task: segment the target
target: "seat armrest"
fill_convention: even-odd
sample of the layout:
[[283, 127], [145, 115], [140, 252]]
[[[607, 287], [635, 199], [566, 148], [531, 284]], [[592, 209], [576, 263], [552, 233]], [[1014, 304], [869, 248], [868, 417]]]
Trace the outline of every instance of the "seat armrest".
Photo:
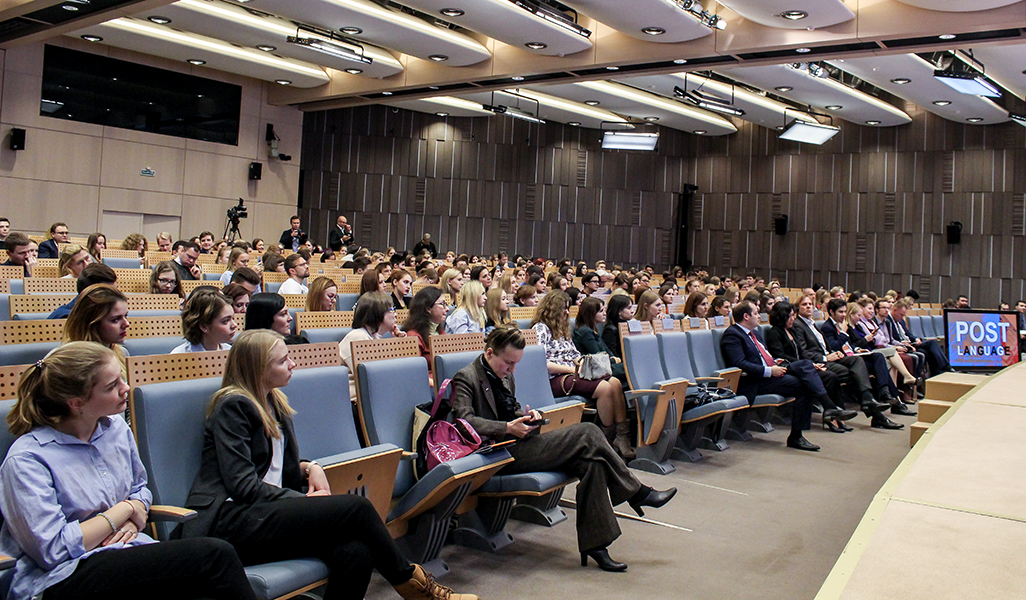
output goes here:
[[540, 433], [545, 433], [580, 423], [585, 410], [585, 403], [578, 401], [564, 401], [546, 407], [541, 411], [544, 418], [550, 420], [549, 424], [541, 426]]
[[737, 392], [740, 379], [742, 373], [740, 369], [735, 367], [735, 368], [720, 369], [713, 372], [714, 375], [720, 377], [723, 381], [717, 386], [723, 388], [728, 388]]
[[199, 514], [194, 510], [168, 505], [152, 505], [148, 514], [150, 521], [170, 521], [178, 523], [186, 522], [195, 518]]
[[391, 444], [380, 444], [367, 448], [341, 453], [317, 460], [322, 464], [333, 495], [355, 493], [365, 496], [372, 503], [383, 520], [388, 516], [398, 465], [405, 452], [400, 448]]
[[0, 555], [0, 570], [4, 570], [9, 569], [15, 566], [16, 560], [12, 557], [4, 555]]
[[409, 461], [416, 460], [419, 456], [418, 452], [402, 451], [401, 461]]

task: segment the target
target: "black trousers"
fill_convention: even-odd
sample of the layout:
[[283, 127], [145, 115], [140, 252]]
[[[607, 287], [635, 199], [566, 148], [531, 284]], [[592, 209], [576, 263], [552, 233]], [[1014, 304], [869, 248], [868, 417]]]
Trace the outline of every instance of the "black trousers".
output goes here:
[[916, 349], [924, 354], [928, 363], [931, 375], [936, 375], [950, 370], [950, 365], [944, 350], [938, 342], [934, 340], [922, 340]]
[[881, 393], [885, 387], [890, 393], [891, 397], [898, 398], [898, 391], [896, 386], [890, 376], [890, 369], [888, 361], [882, 354], [873, 352], [873, 353], [862, 354], [856, 355], [864, 361], [868, 372], [875, 376], [877, 393]]
[[82, 560], [70, 577], [46, 589], [44, 595], [47, 600], [88, 600], [141, 599], [180, 600], [206, 598], [221, 600], [257, 600], [246, 577], [243, 566], [231, 545], [222, 540], [210, 538], [194, 538], [102, 551]]
[[585, 551], [608, 546], [621, 534], [612, 506], [625, 502], [641, 489], [641, 485], [609, 444], [601, 430], [593, 423], [579, 423], [569, 427], [522, 439], [509, 450], [515, 461], [502, 469], [499, 474], [506, 474], [542, 471], [561, 471], [579, 479], [577, 490], [577, 530], [579, 550]]
[[763, 378], [759, 381], [757, 391], [754, 395], [744, 394], [752, 401], [756, 395], [771, 394], [779, 394], [785, 398], [794, 397], [795, 401], [792, 406], [792, 420], [790, 438], [796, 438], [801, 436], [803, 431], [811, 428], [812, 401], [812, 393], [808, 390], [817, 385], [822, 389], [822, 384], [814, 370], [810, 361], [798, 361], [793, 365], [804, 362], [813, 369], [811, 373], [806, 367], [802, 369], [798, 376], [789, 372], [780, 377]]
[[329, 569], [329, 580], [324, 596], [325, 600], [362, 600], [369, 584], [372, 569], [376, 569], [386, 580], [396, 586], [412, 578], [413, 566], [402, 555], [370, 501], [354, 494], [283, 499], [246, 506], [233, 503], [224, 503], [213, 535], [226, 540], [234, 546], [244, 566], [284, 560], [315, 557], [324, 561]]

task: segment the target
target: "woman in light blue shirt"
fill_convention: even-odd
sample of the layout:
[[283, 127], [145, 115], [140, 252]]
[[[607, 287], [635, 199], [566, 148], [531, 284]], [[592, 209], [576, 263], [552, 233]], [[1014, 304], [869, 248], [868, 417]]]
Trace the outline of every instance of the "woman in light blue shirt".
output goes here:
[[226, 286], [231, 282], [234, 272], [240, 268], [249, 267], [250, 256], [246, 250], [237, 247], [232, 249], [228, 258], [228, 266], [219, 279], [222, 286]]
[[447, 333], [455, 334], [475, 332], [484, 332], [487, 316], [484, 308], [486, 301], [486, 290], [480, 282], [471, 280], [465, 283], [460, 290], [458, 308], [447, 317], [445, 327]]
[[126, 408], [128, 387], [121, 376], [121, 366], [113, 351], [94, 342], [73, 342], [65, 344], [24, 372], [18, 387], [18, 400], [6, 418], [11, 433], [20, 436], [10, 448], [0, 470], [0, 505], [5, 519], [0, 532], [0, 551], [16, 559], [16, 566], [0, 573], [0, 595], [9, 600], [36, 598], [45, 591], [46, 599], [181, 598], [256, 599], [239, 559], [230, 545], [210, 538], [158, 543], [140, 531], [146, 524], [152, 497], [131, 431], [121, 415]]
[[236, 326], [232, 301], [219, 292], [202, 292], [198, 290], [189, 297], [182, 314], [182, 322], [183, 332], [186, 342], [171, 350], [171, 354], [226, 350], [230, 348], [236, 330]]

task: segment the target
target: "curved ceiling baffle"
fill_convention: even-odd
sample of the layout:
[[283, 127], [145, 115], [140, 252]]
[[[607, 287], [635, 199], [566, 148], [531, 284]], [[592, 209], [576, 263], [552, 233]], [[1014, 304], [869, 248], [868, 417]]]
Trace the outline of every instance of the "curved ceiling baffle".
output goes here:
[[81, 36], [95, 36], [103, 39], [101, 43], [146, 54], [184, 61], [201, 61], [207, 67], [271, 82], [288, 82], [293, 86], [304, 88], [317, 87], [329, 82], [330, 78], [319, 66], [291, 59], [278, 57], [256, 49], [244, 48], [216, 39], [175, 30], [166, 26], [131, 18], [123, 17], [82, 29], [68, 35]]
[[914, 54], [879, 57], [853, 58], [827, 62], [875, 86], [915, 104], [946, 119], [963, 123], [986, 125], [1009, 121], [1007, 110], [986, 97], [959, 93], [933, 78], [936, 66]]
[[531, 86], [531, 88], [579, 103], [598, 102], [593, 105], [642, 122], [654, 117], [659, 125], [687, 132], [714, 136], [731, 134], [737, 131], [736, 127], [727, 119], [664, 97], [623, 84], [605, 81], [582, 82], [557, 84], [542, 86]]
[[913, 120], [905, 112], [884, 101], [847, 86], [833, 79], [811, 76], [806, 69], [797, 69], [790, 64], [752, 67], [721, 68], [716, 71], [753, 87], [768, 91], [798, 103], [824, 109], [827, 113], [856, 124], [886, 127], [906, 124]]
[[180, 0], [172, 4], [138, 13], [139, 18], [152, 18], [163, 17], [171, 20], [165, 26], [218, 39], [278, 55], [321, 65], [342, 71], [359, 69], [361, 76], [382, 78], [403, 72], [403, 65], [387, 51], [367, 44], [360, 44], [363, 48], [361, 53], [374, 61], [369, 64], [360, 63], [340, 58], [299, 45], [287, 43], [287, 37], [297, 35], [297, 24], [280, 17], [259, 11], [247, 9], [242, 5], [214, 0]]
[[564, 0], [565, 4], [626, 35], [649, 42], [670, 43], [685, 42], [710, 35], [713, 31], [672, 0], [630, 0], [629, 4], [606, 0]]
[[478, 41], [459, 32], [433, 25], [417, 17], [401, 12], [388, 9], [368, 0], [252, 0], [246, 4], [261, 10], [344, 34], [355, 39], [368, 42], [426, 60], [435, 60], [449, 66], [465, 66], [475, 64], [491, 58], [491, 52]]
[[553, 9], [524, 2], [513, 2], [509, 0], [402, 0], [403, 4], [463, 27], [486, 35], [533, 54], [556, 56], [569, 55], [592, 48], [591, 31], [576, 24], [571, 18]]
[[984, 65], [987, 77], [993, 80], [1022, 99], [1026, 99], [1026, 59], [1026, 49], [1020, 44], [1013, 45], [996, 45], [973, 47], [973, 55], [976, 60]]
[[494, 95], [490, 92], [478, 92], [467, 94], [462, 94], [461, 98], [485, 104], [513, 106], [546, 120], [568, 124], [576, 124], [582, 127], [600, 129], [603, 122], [626, 123], [626, 119], [615, 113], [603, 108], [590, 106], [580, 102], [570, 100], [534, 89], [517, 88], [495, 91]]
[[746, 113], [735, 118], [773, 129], [783, 123], [786, 115], [791, 118], [799, 117], [812, 122], [817, 122], [816, 118], [790, 105], [751, 91], [743, 86], [733, 86], [727, 83], [692, 73], [677, 73], [660, 75], [648, 75], [618, 79], [618, 81], [641, 88], [669, 97], [674, 97], [673, 88], [677, 86], [688, 91], [698, 90], [709, 93], [726, 100], [734, 100], [730, 103]]
[[464, 117], [492, 117], [494, 113], [483, 108], [482, 103], [467, 99], [448, 96], [440, 96], [420, 99], [400, 100], [392, 100], [382, 103], [384, 105], [418, 112], [433, 113], [441, 116]]
[[788, 29], [804, 29], [829, 27], [855, 19], [855, 13], [845, 5], [842, 0], [718, 0], [718, 2], [746, 19], [768, 27]]
[[1022, 0], [911, 0], [897, 0], [900, 2], [913, 6], [930, 10], [952, 12], [965, 12], [986, 10], [1008, 6]]

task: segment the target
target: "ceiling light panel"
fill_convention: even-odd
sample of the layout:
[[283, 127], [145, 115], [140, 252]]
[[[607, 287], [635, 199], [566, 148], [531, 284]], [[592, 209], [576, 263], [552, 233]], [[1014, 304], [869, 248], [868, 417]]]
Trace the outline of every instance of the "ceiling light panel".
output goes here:
[[640, 121], [649, 116], [659, 117], [659, 125], [690, 132], [697, 129], [706, 130], [708, 136], [728, 135], [737, 131], [736, 127], [725, 118], [652, 93], [614, 82], [593, 81], [585, 82], [531, 87], [545, 93], [576, 102], [582, 103], [588, 100], [599, 100], [601, 107], [623, 116]]
[[[569, 55], [592, 48], [591, 32], [574, 24], [570, 18], [562, 21], [555, 12], [538, 14], [524, 8], [509, 0], [465, 0], [460, 7], [465, 13], [458, 17], [444, 17], [442, 11], [453, 6], [453, 0], [403, 0], [403, 4], [488, 36], [513, 46], [535, 54], [554, 56]], [[527, 45], [535, 46], [539, 43], [545, 44], [545, 48], [534, 48]]]
[[448, 97], [444, 97], [390, 101], [382, 103], [388, 106], [431, 114], [436, 114], [440, 112], [448, 113], [449, 117], [492, 117], [494, 113], [483, 108], [481, 102], [475, 102], [464, 98]]
[[[842, 0], [719, 0], [717, 1], [746, 19], [768, 27], [787, 29], [803, 29], [828, 27], [853, 20], [855, 15]], [[780, 16], [791, 11], [807, 12], [808, 17], [792, 20]]]
[[[627, 3], [605, 0], [563, 0], [565, 4], [628, 36], [649, 42], [662, 43], [673, 43], [690, 41], [710, 35], [713, 31], [673, 2], [666, 0], [631, 0]], [[642, 30], [651, 27], [657, 27], [665, 30], [664, 34], [654, 35], [646, 34]]]
[[897, 0], [903, 3], [909, 5], [930, 10], [953, 12], [964, 12], [988, 10], [1002, 7], [1017, 3], [1022, 0], [973, 0], [968, 2], [965, 0]]
[[[832, 65], [944, 118], [957, 122], [965, 122], [965, 118], [978, 117], [984, 119], [977, 124], [990, 124], [1008, 121], [1007, 111], [988, 98], [958, 93], [933, 77], [935, 66], [914, 54], [880, 57], [848, 58], [843, 61], [828, 61]], [[897, 78], [912, 79], [908, 84], [898, 85], [890, 81]], [[934, 101], [951, 101], [949, 105], [935, 105]]]
[[[829, 78], [814, 77], [805, 70], [795, 69], [787, 65], [771, 65], [767, 66], [716, 69], [726, 76], [763, 90], [774, 90], [774, 93], [798, 103], [820, 108], [830, 105], [839, 105], [843, 108], [830, 112], [834, 116], [861, 125], [870, 120], [880, 121], [881, 126], [894, 126], [910, 123], [912, 119], [905, 112], [888, 103]], [[774, 89], [783, 86], [792, 87], [790, 91], [778, 91]]]
[[461, 98], [478, 102], [482, 104], [494, 104], [510, 106], [518, 106], [522, 109], [531, 112], [537, 111], [538, 116], [546, 121], [563, 123], [578, 122], [580, 126], [597, 129], [601, 127], [602, 122], [627, 122], [624, 118], [608, 110], [587, 105], [582, 102], [570, 100], [534, 89], [517, 88], [494, 92], [479, 92], [461, 95]]
[[292, 19], [336, 32], [345, 27], [358, 27], [363, 31], [354, 38], [427, 60], [432, 55], [448, 56], [445, 66], [465, 66], [478, 63], [491, 57], [490, 52], [481, 43], [466, 35], [434, 25], [417, 17], [388, 9], [368, 0], [291, 0], [284, 2], [277, 0], [251, 0], [246, 6], [277, 14], [287, 19]]
[[[181, 0], [159, 8], [159, 12], [172, 18], [175, 28], [252, 48], [269, 45], [275, 47], [274, 54], [305, 61], [342, 71], [353, 67], [354, 63], [286, 42], [286, 37], [296, 35], [297, 27], [291, 22], [275, 16], [261, 16], [252, 13], [236, 3], [206, 0]], [[403, 65], [386, 50], [361, 42], [364, 48], [363, 54], [372, 59], [372, 63], [358, 66], [366, 77], [383, 78], [403, 72]]]
[[220, 40], [175, 30], [168, 27], [132, 18], [118, 18], [68, 34], [69, 36], [96, 35], [104, 38], [101, 43], [116, 47], [176, 60], [187, 61], [191, 59], [206, 60], [206, 67], [267, 81], [289, 80], [294, 87], [308, 88], [317, 87], [329, 82], [329, 77], [319, 66], [291, 59], [278, 57], [254, 48], [242, 48]]
[[650, 75], [619, 79], [618, 81], [672, 98], [674, 85], [690, 91], [702, 90], [726, 99], [730, 98], [733, 91], [733, 105], [745, 111], [744, 115], [736, 118], [774, 129], [785, 122], [784, 111], [786, 107], [788, 120], [798, 118], [812, 122], [817, 121], [813, 116], [794, 110], [791, 106], [761, 95], [749, 91], [739, 86], [732, 87], [728, 84], [694, 74], [689, 73], [685, 79], [684, 74]]

